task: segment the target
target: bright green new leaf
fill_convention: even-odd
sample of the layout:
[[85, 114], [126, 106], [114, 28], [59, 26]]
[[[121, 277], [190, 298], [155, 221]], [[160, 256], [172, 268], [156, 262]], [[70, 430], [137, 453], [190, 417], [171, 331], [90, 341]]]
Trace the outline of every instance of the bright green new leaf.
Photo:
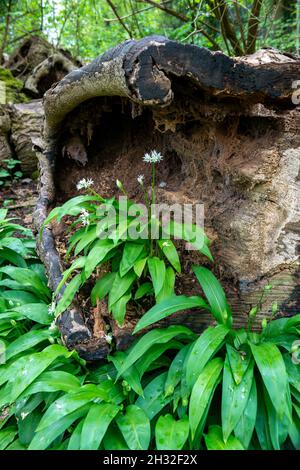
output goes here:
[[111, 422], [115, 417], [119, 411], [120, 408], [117, 405], [107, 404], [93, 404], [90, 409], [84, 421], [81, 434], [80, 450], [97, 450]]
[[205, 330], [199, 337], [192, 347], [186, 366], [186, 376], [188, 387], [191, 389], [198, 378], [199, 375], [207, 363], [211, 358], [222, 346], [225, 338], [230, 330], [226, 326], [222, 325], [219, 325], [215, 327], [210, 327]]
[[286, 392], [288, 388], [288, 378], [284, 362], [281, 354], [276, 345], [269, 343], [263, 343], [256, 345], [249, 343], [256, 363], [260, 372], [264, 384], [270, 397], [272, 403], [280, 418], [283, 418], [284, 414], [287, 413], [287, 397]]
[[145, 245], [132, 242], [126, 242], [124, 246], [123, 255], [121, 260], [119, 270], [121, 278], [122, 277], [132, 268], [142, 252], [144, 248], [144, 246]]
[[189, 423], [187, 415], [179, 420], [175, 420], [173, 416], [169, 414], [164, 416], [160, 416], [156, 424], [155, 431], [156, 446], [158, 450], [180, 450], [184, 445], [188, 437], [189, 433]]
[[131, 348], [125, 360], [121, 369], [119, 370], [118, 377], [120, 376], [140, 358], [155, 344], [160, 343], [165, 343], [171, 340], [176, 336], [182, 335], [186, 337], [193, 337], [194, 333], [186, 327], [182, 326], [174, 326], [169, 327], [165, 329], [155, 329], [147, 333], [138, 340]]
[[220, 426], [213, 425], [209, 427], [208, 435], [205, 435], [205, 443], [208, 450], [244, 450], [243, 446], [237, 438], [233, 436], [229, 437], [226, 443], [223, 441], [222, 430]]
[[91, 299], [93, 306], [95, 306], [98, 299], [102, 300], [109, 292], [112, 287], [116, 274], [115, 272], [109, 272], [99, 279], [95, 284], [91, 292]]
[[174, 243], [170, 240], [158, 240], [158, 244], [163, 253], [174, 268], [177, 272], [181, 273], [181, 269], [179, 257], [176, 249]]
[[163, 286], [156, 298], [158, 304], [159, 303], [160, 303], [174, 295], [175, 295], [174, 289], [175, 285], [175, 273], [172, 267], [167, 267], [166, 270]]
[[144, 397], [140, 396], [136, 401], [136, 405], [143, 409], [147, 415], [150, 421], [170, 402], [172, 398], [171, 396], [167, 397], [163, 396], [165, 382], [167, 375], [166, 371], [153, 379], [144, 389]]
[[165, 278], [166, 269], [164, 261], [159, 259], [158, 257], [149, 257], [147, 262], [150, 274], [154, 289], [155, 295], [157, 297], [161, 290], [163, 286]]
[[131, 287], [133, 283], [136, 279], [136, 275], [133, 271], [129, 271], [127, 274], [122, 277], [121, 278], [118, 272], [116, 275], [110, 291], [109, 294], [109, 311], [111, 311], [112, 306], [123, 296], [128, 293], [128, 291]]
[[56, 306], [55, 311], [55, 316], [58, 316], [68, 308], [72, 302], [75, 296], [78, 292], [81, 286], [82, 282], [81, 274], [77, 274], [67, 285], [62, 295], [62, 296]]
[[226, 343], [227, 355], [231, 369], [232, 374], [236, 384], [238, 385], [240, 384], [247, 369], [250, 363], [252, 355], [250, 351], [248, 346], [245, 347], [238, 351], [234, 348]]
[[118, 326], [122, 327], [124, 323], [124, 319], [126, 314], [126, 310], [127, 304], [131, 298], [131, 292], [127, 293], [129, 294], [124, 294], [119, 300], [112, 305], [111, 310], [113, 318], [115, 319], [118, 325]]
[[230, 328], [232, 323], [232, 313], [230, 308], [227, 302], [225, 294], [219, 282], [212, 272], [206, 268], [201, 266], [193, 266], [193, 270], [207, 298], [211, 308], [211, 312], [214, 317], [219, 324], [224, 324]]
[[237, 424], [234, 429], [234, 433], [241, 443], [245, 449], [248, 449], [253, 433], [255, 426], [257, 411], [257, 393], [256, 384], [254, 378], [252, 385], [249, 397], [245, 408]]
[[150, 442], [151, 432], [149, 419], [145, 412], [142, 409], [135, 405], [129, 405], [126, 409], [124, 415], [120, 415], [116, 418], [118, 426], [130, 450], [147, 450]]
[[202, 371], [199, 376], [193, 387], [191, 394], [189, 406], [189, 420], [192, 440], [194, 440], [199, 424], [203, 416], [207, 412], [207, 407], [210, 402], [211, 397], [220, 379], [220, 375], [223, 367], [223, 361], [219, 358], [215, 358], [208, 363]]
[[242, 382], [238, 385], [235, 383], [229, 362], [228, 355], [226, 355], [223, 372], [222, 393], [222, 403], [221, 407], [222, 423], [223, 437], [225, 442], [227, 442], [228, 438], [239, 421], [244, 411], [248, 401], [253, 381], [253, 369], [254, 365], [253, 362], [249, 366], [243, 378]]
[[147, 312], [143, 316], [139, 321], [134, 329], [134, 333], [136, 333], [144, 328], [165, 318], [176, 312], [183, 310], [187, 310], [193, 308], [209, 308], [205, 302], [201, 297], [197, 296], [193, 296], [189, 297], [184, 295], [179, 296], [173, 296], [165, 300], [160, 303], [155, 305]]

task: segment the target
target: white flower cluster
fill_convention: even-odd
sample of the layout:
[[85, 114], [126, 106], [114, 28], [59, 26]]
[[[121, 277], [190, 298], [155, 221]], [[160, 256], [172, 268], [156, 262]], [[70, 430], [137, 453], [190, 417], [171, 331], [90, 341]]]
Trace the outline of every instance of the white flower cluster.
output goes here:
[[149, 153], [146, 153], [143, 158], [144, 162], [149, 163], [160, 163], [163, 159], [163, 157], [160, 152], [158, 152], [155, 150], [154, 150]]
[[82, 209], [81, 212], [80, 217], [79, 217], [83, 226], [88, 226], [90, 222], [89, 213], [86, 209]]
[[92, 186], [93, 186], [94, 182], [93, 179], [89, 178], [87, 179], [83, 178], [77, 183], [76, 187], [78, 191], [82, 189], [87, 189]]
[[145, 178], [143, 174], [139, 174], [141, 175], [138, 175], [137, 180], [140, 185], [143, 185], [144, 181], [144, 177]]
[[48, 314], [52, 316], [56, 313], [55, 312], [56, 305], [54, 300], [48, 307]]

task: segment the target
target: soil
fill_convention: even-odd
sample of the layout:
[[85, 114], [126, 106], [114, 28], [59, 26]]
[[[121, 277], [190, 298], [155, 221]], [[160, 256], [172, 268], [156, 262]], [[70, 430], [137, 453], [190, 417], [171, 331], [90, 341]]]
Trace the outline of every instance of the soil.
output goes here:
[[8, 216], [15, 218], [14, 222], [33, 230], [33, 213], [36, 203], [38, 194], [37, 187], [37, 182], [29, 178], [25, 178], [17, 181], [15, 180], [8, 186], [0, 189], [0, 207], [8, 207]]

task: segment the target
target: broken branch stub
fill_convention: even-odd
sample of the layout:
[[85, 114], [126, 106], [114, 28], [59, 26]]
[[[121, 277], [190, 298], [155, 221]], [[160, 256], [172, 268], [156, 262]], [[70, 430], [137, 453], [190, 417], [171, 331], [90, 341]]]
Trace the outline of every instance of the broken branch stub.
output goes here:
[[[247, 311], [257, 302], [264, 284], [272, 282], [274, 287], [257, 320], [257, 328], [262, 318], [270, 315], [271, 301], [278, 302], [280, 315], [292, 315], [300, 311], [299, 274], [299, 223], [300, 117], [299, 108], [292, 102], [293, 84], [299, 78], [300, 60], [271, 50], [263, 50], [249, 57], [229, 58], [224, 54], [154, 36], [138, 41], [129, 40], [95, 59], [91, 64], [70, 73], [46, 93], [44, 101], [46, 150], [40, 157], [40, 195], [35, 215], [36, 227], [40, 228], [50, 209], [76, 193], [75, 182], [84, 177], [93, 177], [97, 191], [109, 197], [115, 190], [115, 180], [119, 176], [133, 199], [140, 200], [135, 177], [140, 173], [148, 174], [141, 157], [147, 150], [156, 149], [164, 155], [163, 163], [158, 167], [158, 177], [165, 183], [158, 192], [159, 202], [173, 202], [204, 203], [206, 231], [213, 241], [212, 250], [216, 263], [212, 268], [224, 286], [233, 309], [235, 326], [244, 326], [247, 321]], [[78, 302], [60, 316], [59, 324], [66, 346], [75, 348], [85, 357], [91, 360], [106, 356], [108, 349], [105, 339], [105, 325], [98, 318], [97, 329], [93, 328], [90, 317]], [[49, 275], [51, 289], [55, 289], [60, 280], [63, 262], [55, 246], [63, 241], [61, 234], [50, 227], [45, 230], [38, 249]], [[183, 274], [175, 285], [178, 293], [199, 294], [200, 290], [191, 272], [192, 264], [205, 262], [194, 252], [186, 252], [183, 247], [181, 254], [183, 261]], [[140, 314], [134, 310], [128, 313], [125, 326], [119, 329], [110, 316], [102, 316], [110, 324], [118, 348], [126, 348], [132, 339], [131, 332]], [[210, 323], [209, 315], [197, 312], [182, 312], [159, 324], [184, 323], [198, 332]]]

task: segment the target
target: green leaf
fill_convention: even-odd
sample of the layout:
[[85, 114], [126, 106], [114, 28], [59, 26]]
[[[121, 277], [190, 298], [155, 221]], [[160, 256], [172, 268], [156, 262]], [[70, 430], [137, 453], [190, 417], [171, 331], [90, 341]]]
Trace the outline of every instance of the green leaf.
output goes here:
[[247, 369], [250, 363], [252, 355], [247, 346], [238, 351], [234, 348], [228, 344], [226, 344], [227, 351], [227, 355], [231, 369], [232, 374], [235, 381], [236, 385], [240, 384]]
[[98, 237], [96, 224], [88, 228], [80, 238], [80, 239], [74, 251], [74, 255], [76, 256], [90, 244]]
[[163, 286], [156, 298], [158, 304], [159, 303], [160, 303], [166, 299], [170, 298], [171, 296], [175, 295], [174, 289], [175, 283], [175, 273], [173, 269], [174, 268], [168, 267], [166, 270]]
[[39, 375], [37, 379], [24, 391], [20, 397], [20, 399], [36, 393], [45, 392], [55, 392], [59, 391], [68, 392], [79, 390], [81, 386], [80, 380], [74, 375], [70, 373], [63, 371], [57, 370], [52, 371], [46, 371]]
[[31, 304], [26, 304], [16, 307], [14, 307], [11, 311], [19, 313], [25, 317], [33, 321], [44, 325], [48, 325], [51, 323], [52, 319], [51, 315], [49, 315], [48, 307], [49, 306], [44, 303], [29, 303]]
[[124, 323], [124, 319], [126, 314], [126, 309], [128, 301], [131, 299], [131, 293], [129, 293], [124, 295], [116, 302], [115, 302], [111, 308], [112, 313], [113, 317], [116, 321], [119, 327], [122, 327]]
[[122, 434], [114, 421], [109, 427], [103, 439], [103, 445], [105, 450], [110, 450], [108, 451], [117, 450], [129, 450], [129, 448], [126, 443]]
[[227, 442], [228, 438], [239, 421], [243, 413], [248, 401], [253, 381], [253, 371], [254, 363], [251, 364], [244, 375], [242, 382], [238, 386], [234, 381], [229, 362], [228, 355], [226, 355], [223, 372], [222, 393], [222, 404], [221, 408], [223, 437], [225, 442]]
[[163, 286], [165, 277], [166, 269], [164, 261], [159, 259], [158, 257], [149, 257], [147, 262], [150, 274], [154, 289], [155, 295], [157, 297], [161, 290]]
[[73, 353], [66, 350], [63, 346], [57, 345], [50, 345], [41, 352], [25, 356], [23, 356], [8, 366], [2, 378], [4, 381], [9, 380], [9, 381], [5, 387], [1, 389], [0, 407], [6, 404], [9, 404], [15, 401], [28, 386], [59, 356], [70, 357]]
[[160, 303], [155, 305], [148, 311], [147, 311], [139, 321], [136, 326], [133, 333], [136, 333], [144, 328], [165, 318], [176, 312], [183, 310], [187, 310], [193, 308], [209, 308], [205, 302], [202, 298], [198, 296], [194, 296], [188, 297], [184, 295], [179, 296], [173, 296], [167, 299]]
[[144, 248], [144, 246], [145, 245], [132, 242], [126, 242], [124, 246], [123, 255], [121, 261], [119, 270], [120, 274], [121, 278], [122, 277], [132, 268], [142, 252]]
[[119, 407], [115, 405], [109, 404], [93, 404], [90, 409], [84, 421], [82, 429], [80, 446], [80, 450], [96, 450], [98, 449], [111, 421], [113, 420], [119, 411]]
[[193, 266], [193, 270], [207, 298], [211, 308], [211, 312], [214, 317], [219, 324], [224, 324], [230, 328], [232, 323], [232, 313], [230, 308], [227, 302], [225, 294], [219, 282], [216, 278], [211, 271], [204, 267], [197, 266]]
[[106, 239], [97, 241], [89, 253], [86, 259], [85, 268], [85, 275], [88, 279], [97, 266], [102, 263], [110, 251], [112, 251], [116, 246], [111, 240]]
[[140, 260], [136, 261], [133, 267], [135, 274], [136, 272], [137, 277], [141, 277], [142, 274], [146, 264], [148, 257], [147, 257]]
[[86, 261], [86, 257], [78, 257], [80, 258], [76, 259], [68, 269], [64, 271], [62, 278], [57, 287], [54, 294], [56, 296], [66, 282], [74, 271], [78, 269], [80, 269], [84, 267]]
[[81, 286], [82, 282], [81, 274], [77, 274], [67, 285], [62, 295], [62, 296], [56, 306], [55, 311], [55, 316], [58, 316], [68, 308], [72, 302], [75, 296], [79, 290]]
[[110, 398], [109, 391], [114, 389], [114, 385], [110, 383], [108, 388], [107, 383], [112, 381], [106, 381], [98, 385], [88, 384], [82, 386], [80, 390], [68, 393], [59, 398], [47, 409], [42, 418], [36, 431], [41, 431], [54, 424], [58, 420], [74, 411], [95, 399], [109, 401], [113, 400], [113, 394]]
[[124, 415], [119, 415], [116, 420], [119, 428], [130, 450], [147, 450], [150, 442], [151, 432], [149, 419], [145, 412], [142, 409], [135, 405], [128, 405]]
[[173, 394], [176, 386], [177, 386], [181, 379], [182, 374], [182, 370], [185, 359], [190, 350], [191, 346], [192, 345], [188, 344], [180, 349], [173, 360], [169, 368], [167, 377], [165, 385], [165, 397]]
[[150, 282], [146, 282], [142, 284], [141, 284], [137, 290], [135, 294], [134, 299], [137, 300], [143, 297], [147, 294], [153, 291], [153, 288], [151, 283]]
[[59, 419], [52, 423], [52, 425], [36, 433], [27, 450], [44, 450], [48, 448], [53, 441], [61, 435], [78, 419], [86, 415], [87, 411], [89, 410], [90, 404], [84, 406], [69, 414], [63, 416]]
[[47, 302], [50, 298], [50, 290], [46, 287], [37, 274], [30, 269], [22, 268], [11, 266], [6, 266], [1, 268], [0, 267], [0, 272], [3, 272], [18, 283], [22, 285], [22, 289], [29, 290], [35, 294], [40, 298], [43, 297]]
[[79, 421], [75, 428], [72, 432], [68, 445], [68, 450], [73, 450], [78, 451], [80, 448], [81, 436], [84, 419], [83, 419]]
[[104, 201], [100, 196], [92, 195], [81, 195], [83, 196], [78, 196], [71, 199], [66, 202], [66, 203], [59, 207], [54, 208], [49, 214], [45, 220], [42, 226], [41, 230], [41, 234], [44, 227], [46, 227], [52, 220], [56, 219], [59, 221], [66, 215], [72, 215], [76, 214], [76, 210], [74, 213], [74, 209], [77, 209], [79, 214], [82, 207], [81, 206], [83, 203], [91, 201]]
[[144, 389], [144, 397], [140, 396], [136, 401], [136, 405], [143, 409], [147, 415], [150, 421], [171, 401], [172, 397], [164, 397], [163, 394], [165, 382], [167, 375], [166, 371], [153, 379]]
[[102, 300], [109, 292], [112, 287], [116, 274], [115, 272], [111, 272], [106, 274], [97, 281], [93, 288], [91, 292], [91, 300], [93, 305], [95, 306], [98, 299]]
[[222, 325], [219, 325], [215, 327], [210, 327], [205, 330], [199, 337], [192, 347], [186, 366], [186, 373], [187, 383], [190, 389], [192, 388], [198, 377], [201, 372], [207, 363], [216, 353], [222, 346], [225, 338], [230, 330], [226, 326]]
[[204, 414], [216, 387], [220, 379], [220, 375], [223, 367], [223, 361], [219, 358], [215, 358], [208, 363], [202, 371], [199, 376], [193, 387], [191, 394], [189, 406], [189, 420], [192, 440], [194, 440], [199, 424]]
[[163, 253], [174, 268], [179, 274], [181, 270], [181, 269], [179, 257], [176, 249], [174, 243], [170, 240], [158, 240], [158, 244]]
[[189, 423], [187, 415], [176, 421], [172, 415], [168, 414], [164, 416], [160, 416], [156, 424], [155, 430], [155, 434], [156, 444], [157, 450], [181, 450], [185, 443], [188, 437], [189, 433]]
[[30, 330], [29, 332], [25, 333], [9, 344], [6, 350], [5, 356], [7, 361], [18, 354], [31, 348], [42, 342], [44, 342], [50, 338], [51, 334], [48, 330]]
[[0, 431], [0, 450], [4, 450], [14, 439], [17, 434], [17, 429], [11, 426]]
[[23, 257], [21, 256], [13, 250], [9, 248], [5, 248], [0, 250], [0, 259], [3, 259], [9, 262], [9, 263], [22, 268], [27, 268], [27, 264]]
[[288, 378], [284, 362], [281, 354], [278, 348], [274, 344], [268, 343], [263, 343], [256, 345], [249, 343], [256, 363], [260, 372], [263, 381], [274, 407], [277, 411], [280, 418], [282, 418], [287, 412], [287, 399], [286, 392], [288, 388]]
[[237, 424], [234, 429], [234, 433], [241, 443], [245, 449], [248, 449], [253, 433], [255, 426], [256, 419], [257, 413], [257, 392], [255, 380], [253, 381], [249, 397], [245, 408]]
[[111, 311], [112, 306], [123, 296], [125, 295], [130, 288], [135, 280], [136, 280], [136, 276], [134, 272], [132, 270], [122, 277], [121, 278], [118, 272], [116, 275], [110, 291], [109, 296], [109, 311]]
[[181, 335], [188, 337], [193, 337], [194, 333], [186, 327], [182, 326], [174, 326], [169, 327], [165, 329], [155, 329], [147, 333], [140, 338], [131, 348], [118, 374], [118, 378], [140, 358], [155, 344], [160, 343], [165, 343], [171, 340], [176, 336]]
[[[138, 395], [143, 395], [143, 389], [140, 380], [139, 372], [135, 366], [131, 366], [127, 371], [122, 374], [123, 378], [131, 387]], [[124, 362], [126, 358], [126, 354], [124, 352], [118, 351], [111, 356], [109, 356], [109, 360], [111, 360], [115, 367], [118, 372], [121, 369]]]
[[291, 420], [291, 416], [286, 414], [282, 417], [280, 417], [277, 411], [274, 407], [266, 390], [264, 386], [264, 393], [266, 408], [267, 409], [268, 421], [270, 436], [273, 448], [276, 450], [281, 450], [281, 446], [285, 441], [288, 435]]
[[[24, 304], [34, 303], [38, 303], [41, 301], [36, 296], [29, 292], [24, 291], [20, 290], [7, 290], [0, 293], [1, 297], [9, 301], [10, 301], [17, 306]], [[11, 305], [10, 302], [9, 305]]]
[[205, 438], [205, 443], [208, 450], [244, 450], [243, 446], [237, 438], [233, 436], [229, 437], [226, 443], [223, 441], [222, 430], [220, 426], [212, 425], [214, 426], [209, 426], [209, 431]]

